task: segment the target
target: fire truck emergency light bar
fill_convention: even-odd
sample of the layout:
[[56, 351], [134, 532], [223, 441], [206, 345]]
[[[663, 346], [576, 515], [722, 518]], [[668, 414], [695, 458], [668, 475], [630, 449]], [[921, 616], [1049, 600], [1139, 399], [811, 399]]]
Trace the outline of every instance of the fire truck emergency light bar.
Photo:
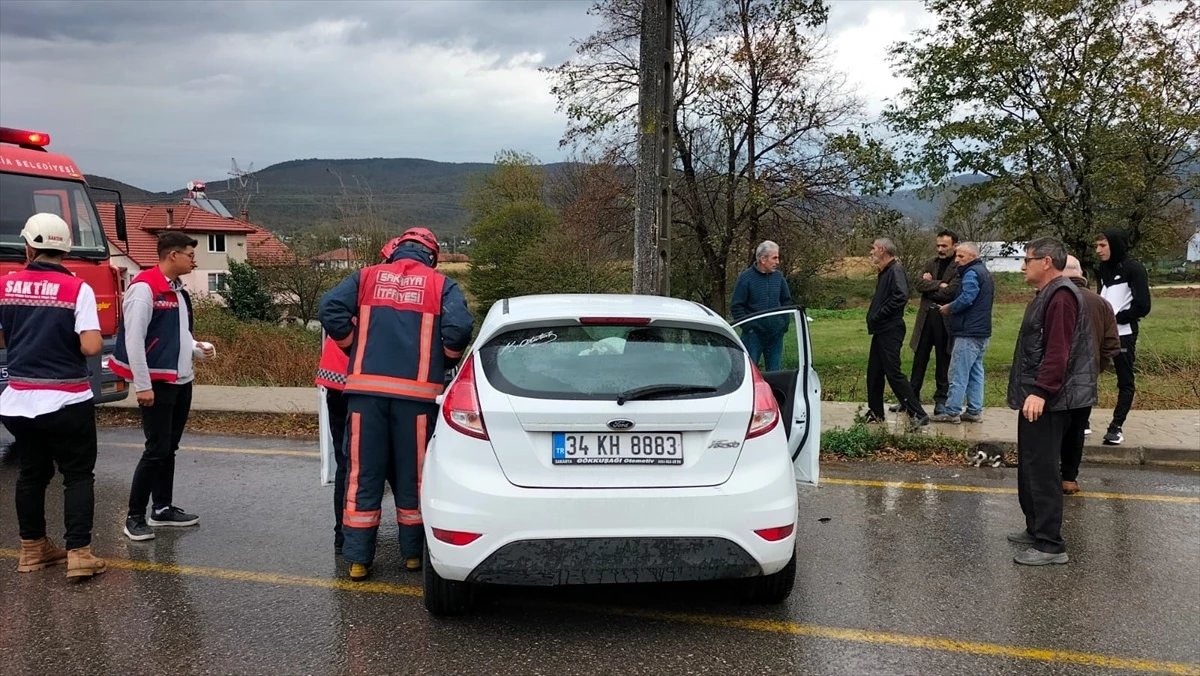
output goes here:
[[4, 127], [0, 127], [0, 142], [22, 145], [29, 145], [39, 147], [44, 147], [49, 145], [50, 139], [49, 135], [45, 133], [10, 128]]

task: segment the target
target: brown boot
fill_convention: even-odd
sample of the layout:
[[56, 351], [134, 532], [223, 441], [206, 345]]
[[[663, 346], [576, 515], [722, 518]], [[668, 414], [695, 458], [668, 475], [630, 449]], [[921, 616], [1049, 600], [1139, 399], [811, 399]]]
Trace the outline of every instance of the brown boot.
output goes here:
[[96, 557], [91, 553], [90, 545], [76, 549], [68, 550], [68, 564], [67, 575], [68, 579], [77, 578], [88, 578], [106, 571], [106, 563], [103, 559]]
[[68, 559], [67, 551], [58, 547], [47, 537], [36, 540], [21, 540], [21, 550], [18, 565], [18, 572], [32, 572], [63, 563]]
[[1080, 488], [1078, 483], [1074, 481], [1062, 481], [1062, 488], [1064, 495], [1072, 495], [1080, 492]]

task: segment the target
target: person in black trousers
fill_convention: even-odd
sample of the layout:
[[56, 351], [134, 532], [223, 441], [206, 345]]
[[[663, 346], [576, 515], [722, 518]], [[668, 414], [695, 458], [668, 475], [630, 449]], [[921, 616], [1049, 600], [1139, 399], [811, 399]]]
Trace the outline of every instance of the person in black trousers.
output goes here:
[[[933, 398], [935, 415], [943, 413], [948, 395], [949, 385], [949, 367], [951, 360], [951, 338], [948, 317], [934, 310], [935, 306], [948, 304], [958, 296], [960, 281], [955, 260], [958, 235], [950, 230], [941, 230], [936, 237], [937, 255], [925, 264], [921, 277], [915, 280], [913, 285], [920, 294], [920, 302], [910, 346], [914, 353], [910, 381], [914, 393], [920, 398], [925, 377], [932, 352], [936, 355], [935, 376], [936, 389]], [[894, 413], [904, 410], [900, 404], [895, 404], [888, 409]]]
[[[137, 275], [127, 288], [123, 303], [123, 317], [110, 367], [114, 373], [132, 383], [141, 412], [145, 449], [132, 478], [124, 534], [132, 540], [141, 541], [155, 538], [153, 527], [186, 527], [198, 524], [199, 516], [187, 512], [173, 504], [175, 458], [190, 412], [194, 376], [193, 359], [215, 357], [213, 346], [194, 341], [192, 305], [180, 277], [193, 269], [197, 241], [182, 232], [168, 231], [159, 236], [157, 247], [159, 265]], [[152, 510], [147, 514], [147, 503], [152, 503]]]
[[872, 336], [867, 371], [868, 420], [881, 423], [884, 419], [883, 388], [885, 379], [916, 427], [927, 425], [929, 420], [909, 382], [902, 372], [900, 354], [906, 332], [904, 313], [908, 298], [908, 286], [904, 269], [896, 259], [897, 249], [893, 241], [887, 238], [879, 238], [873, 244], [870, 255], [879, 272], [876, 289], [867, 317], [868, 334]]
[[1069, 559], [1062, 533], [1063, 494], [1060, 479], [1060, 455], [1071, 429], [1096, 401], [1097, 348], [1086, 301], [1077, 286], [1063, 274], [1067, 260], [1066, 246], [1055, 238], [1042, 238], [1028, 243], [1023, 267], [1026, 281], [1038, 290], [1028, 304], [1015, 345], [1006, 398], [1008, 407], [1019, 412], [1017, 423], [1018, 465], [1018, 497], [1025, 519], [1025, 529], [1008, 534], [1008, 541], [1029, 547], [1014, 557], [1015, 563], [1032, 566], [1067, 563]]
[[[9, 384], [0, 395], [0, 412], [5, 426], [14, 434], [19, 471], [14, 491], [21, 548], [16, 569], [23, 574], [66, 563], [68, 579], [83, 580], [106, 571], [106, 562], [91, 553], [94, 506], [94, 471], [97, 455], [95, 408], [87, 359], [101, 353], [103, 347], [94, 289], [63, 266], [63, 259], [72, 249], [72, 231], [66, 222], [54, 213], [38, 213], [31, 216], [20, 233], [25, 242], [26, 267], [5, 276], [0, 288], [0, 346], [7, 350]], [[60, 548], [48, 537], [45, 515], [46, 491], [57, 469], [63, 475], [63, 513], [66, 549]]]
[[1120, 350], [1113, 363], [1118, 385], [1118, 396], [1112, 419], [1103, 440], [1104, 445], [1119, 445], [1124, 442], [1123, 426], [1132, 405], [1136, 390], [1134, 365], [1140, 320], [1148, 315], [1151, 309], [1151, 298], [1146, 270], [1141, 263], [1129, 257], [1129, 236], [1124, 230], [1107, 230], [1096, 240], [1096, 252], [1101, 261], [1099, 268], [1100, 283], [1099, 293], [1112, 307], [1118, 327]]

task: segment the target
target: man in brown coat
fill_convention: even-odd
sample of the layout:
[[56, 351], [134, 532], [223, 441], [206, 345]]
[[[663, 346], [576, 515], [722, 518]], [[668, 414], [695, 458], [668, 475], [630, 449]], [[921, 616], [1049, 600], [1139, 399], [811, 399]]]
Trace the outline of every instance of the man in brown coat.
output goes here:
[[[949, 387], [949, 366], [951, 358], [951, 338], [948, 319], [931, 307], [935, 304], [949, 304], [958, 294], [960, 281], [955, 260], [958, 237], [953, 231], [943, 230], [936, 235], [937, 255], [925, 265], [920, 278], [913, 285], [921, 297], [918, 313], [915, 321], [910, 347], [914, 352], [910, 381], [915, 394], [919, 400], [931, 352], [936, 352], [934, 408], [934, 414], [943, 414]], [[898, 404], [889, 408], [893, 412], [899, 412], [903, 408]]]
[[[1111, 305], [1100, 296], [1086, 287], [1088, 283], [1077, 257], [1069, 256], [1063, 272], [1080, 290], [1090, 315], [1092, 328], [1098, 348], [1096, 356], [1098, 376], [1121, 351], [1116, 318]], [[1061, 456], [1061, 471], [1064, 494], [1074, 494], [1081, 491], [1076, 480], [1082, 457], [1085, 435], [1090, 433], [1090, 407], [1073, 411], [1073, 418], [1065, 438]]]

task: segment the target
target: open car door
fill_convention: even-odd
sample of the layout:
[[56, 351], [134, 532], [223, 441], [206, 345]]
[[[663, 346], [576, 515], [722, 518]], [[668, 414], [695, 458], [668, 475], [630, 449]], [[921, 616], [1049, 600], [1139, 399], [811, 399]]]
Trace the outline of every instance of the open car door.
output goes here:
[[772, 390], [779, 405], [797, 481], [817, 485], [819, 476], [820, 420], [821, 392], [819, 378], [813, 366], [808, 317], [802, 307], [785, 307], [753, 314], [734, 324], [752, 357], [760, 348], [759, 369]]

